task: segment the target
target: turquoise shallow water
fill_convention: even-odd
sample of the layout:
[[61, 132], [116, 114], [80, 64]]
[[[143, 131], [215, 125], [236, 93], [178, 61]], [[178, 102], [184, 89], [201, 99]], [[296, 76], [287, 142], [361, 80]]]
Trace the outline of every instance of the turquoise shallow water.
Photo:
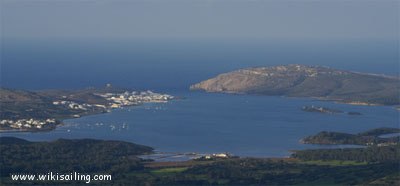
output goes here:
[[[110, 113], [89, 116], [65, 121], [65, 125], [60, 127], [53, 131], [42, 133], [4, 133], [0, 136], [14, 136], [36, 141], [51, 140], [62, 138], [88, 138], [122, 140], [151, 146], [161, 152], [178, 152], [182, 153], [191, 152], [204, 153], [227, 152], [241, 156], [264, 157], [281, 157], [288, 156], [291, 150], [310, 148], [335, 148], [339, 146], [324, 146], [299, 144], [299, 140], [306, 136], [315, 134], [321, 131], [333, 131], [355, 133], [379, 127], [399, 127], [399, 112], [392, 107], [380, 106], [357, 106], [310, 99], [244, 95], [213, 94], [183, 91], [170, 94], [186, 97], [185, 99], [172, 101], [168, 103], [161, 103], [147, 104], [140, 106], [114, 110]], [[345, 111], [353, 111], [363, 113], [359, 116], [354, 116], [343, 114], [331, 114], [311, 113], [302, 111], [301, 107], [306, 105], [322, 106]]]

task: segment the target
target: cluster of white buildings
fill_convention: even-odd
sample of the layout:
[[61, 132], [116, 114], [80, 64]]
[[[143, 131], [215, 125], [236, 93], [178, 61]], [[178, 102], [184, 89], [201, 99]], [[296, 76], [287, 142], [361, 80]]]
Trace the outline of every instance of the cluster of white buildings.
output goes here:
[[[73, 113], [87, 113], [91, 111], [97, 111], [101, 110], [109, 112], [111, 108], [117, 108], [125, 106], [136, 105], [143, 103], [156, 102], [166, 102], [170, 100], [175, 98], [171, 95], [156, 93], [149, 91], [138, 91], [119, 93], [109, 93], [95, 94], [102, 97], [108, 101], [102, 101], [102, 104], [98, 104], [78, 103], [73, 101], [67, 100], [56, 100], [52, 102], [53, 105], [60, 106], [64, 107], [71, 110], [76, 110]], [[34, 119], [23, 119], [5, 120], [7, 119], [0, 120], [0, 129], [46, 129], [50, 127], [54, 126], [59, 122], [54, 119]], [[71, 116], [77, 118], [81, 115], [75, 114]], [[62, 99], [67, 99], [67, 96], [63, 96]]]
[[149, 90], [147, 91], [138, 91], [119, 93], [113, 93], [95, 94], [104, 98], [110, 102], [108, 105], [94, 104], [93, 105], [85, 103], [81, 104], [71, 101], [53, 101], [53, 105], [62, 105], [67, 107], [70, 109], [82, 110], [85, 111], [93, 107], [99, 107], [104, 109], [111, 108], [118, 108], [124, 106], [137, 105], [142, 103], [155, 102], [166, 102], [174, 98], [173, 96], [166, 94], [155, 93]]
[[137, 105], [142, 103], [157, 102], [166, 102], [174, 98], [173, 96], [166, 94], [155, 93], [149, 90], [147, 91], [138, 91], [119, 93], [113, 93], [97, 94], [100, 96], [110, 101], [111, 101], [110, 107], [113, 108], [118, 108], [124, 106]]
[[[399, 144], [395, 142], [383, 142], [385, 143], [380, 143], [376, 144], [377, 145], [376, 146], [380, 147], [387, 146], [391, 146]], [[370, 142], [365, 144], [368, 146], [372, 146], [375, 145], [375, 143], [374, 142]]]
[[381, 143], [377, 144], [378, 147], [389, 146], [397, 145], [399, 143], [393, 142], [388, 142], [384, 143]]
[[50, 119], [31, 119], [33, 118], [29, 119], [11, 120], [1, 120], [0, 122], [1, 128], [5, 128], [22, 129], [35, 129], [33, 128], [40, 129], [45, 128], [49, 126], [53, 126], [56, 124], [56, 120], [54, 119], [48, 118]]
[[89, 107], [92, 107], [92, 105], [84, 103], [83, 104], [79, 104], [75, 102], [71, 101], [53, 101], [53, 105], [62, 105], [66, 106], [71, 109], [82, 110], [88, 110]]
[[214, 159], [223, 159], [230, 158], [233, 156], [228, 153], [216, 153], [214, 154], [210, 154], [202, 156], [199, 158], [197, 159], [203, 159], [207, 160]]

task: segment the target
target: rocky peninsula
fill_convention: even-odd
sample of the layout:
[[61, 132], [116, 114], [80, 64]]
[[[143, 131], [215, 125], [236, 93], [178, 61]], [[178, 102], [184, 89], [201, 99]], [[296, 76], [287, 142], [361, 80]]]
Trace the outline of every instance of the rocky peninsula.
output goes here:
[[292, 64], [290, 65], [268, 67], [261, 67], [242, 69], [222, 74], [212, 78], [193, 85], [189, 88], [192, 90], [203, 90], [209, 92], [217, 92], [243, 94], [252, 94], [277, 96], [300, 97], [308, 97], [335, 101], [352, 104], [369, 105], [400, 105], [400, 99], [399, 95], [400, 85], [400, 79], [397, 77], [363, 73], [341, 70], [320, 66], [311, 66]]

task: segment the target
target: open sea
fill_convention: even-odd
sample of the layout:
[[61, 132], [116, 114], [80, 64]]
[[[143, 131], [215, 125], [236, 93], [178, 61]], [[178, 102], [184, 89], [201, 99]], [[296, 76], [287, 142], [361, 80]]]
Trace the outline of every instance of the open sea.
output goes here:
[[[76, 89], [91, 86], [101, 86], [109, 82], [118, 86], [165, 93], [185, 98], [164, 103], [154, 103], [114, 110], [110, 113], [89, 116], [65, 121], [65, 125], [58, 127], [55, 131], [35, 133], [2, 133], [0, 136], [13, 136], [36, 141], [54, 140], [60, 138], [88, 138], [122, 140], [150, 146], [163, 153], [186, 153], [193, 152], [201, 154], [208, 153], [227, 152], [240, 156], [263, 157], [282, 157], [290, 155], [290, 150], [313, 148], [335, 148], [339, 146], [304, 145], [298, 142], [301, 138], [323, 131], [331, 131], [356, 133], [379, 127], [399, 127], [399, 111], [389, 106], [359, 106], [342, 104], [305, 98], [292, 98], [268, 96], [238, 95], [197, 92], [187, 90], [190, 85], [222, 73], [244, 67], [277, 65], [295, 63], [299, 64], [322, 65], [347, 70], [381, 74], [398, 75], [399, 68], [398, 43], [386, 41], [364, 41], [319, 43], [259, 42], [202, 41], [156, 42], [134, 41], [130, 42], [102, 41], [70, 42], [7, 41], [2, 45], [1, 78], [1, 86], [31, 90], [60, 88], [65, 89]], [[343, 114], [327, 114], [304, 112], [300, 107], [309, 105], [322, 106], [347, 112], [353, 111], [363, 113], [358, 116]]]

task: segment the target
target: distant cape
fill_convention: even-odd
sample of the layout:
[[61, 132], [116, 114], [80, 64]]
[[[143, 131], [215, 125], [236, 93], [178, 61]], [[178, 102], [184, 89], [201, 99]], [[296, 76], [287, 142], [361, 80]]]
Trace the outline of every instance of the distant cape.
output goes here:
[[400, 81], [398, 77], [394, 77], [381, 75], [362, 73], [335, 69], [321, 66], [311, 66], [292, 64], [281, 66], [247, 68], [221, 74], [215, 77], [190, 86], [190, 90], [203, 90], [209, 92], [218, 92], [244, 94], [276, 95], [292, 97], [315, 97], [321, 99], [333, 100], [352, 104], [379, 105], [400, 105], [400, 99], [399, 95], [400, 87]]

